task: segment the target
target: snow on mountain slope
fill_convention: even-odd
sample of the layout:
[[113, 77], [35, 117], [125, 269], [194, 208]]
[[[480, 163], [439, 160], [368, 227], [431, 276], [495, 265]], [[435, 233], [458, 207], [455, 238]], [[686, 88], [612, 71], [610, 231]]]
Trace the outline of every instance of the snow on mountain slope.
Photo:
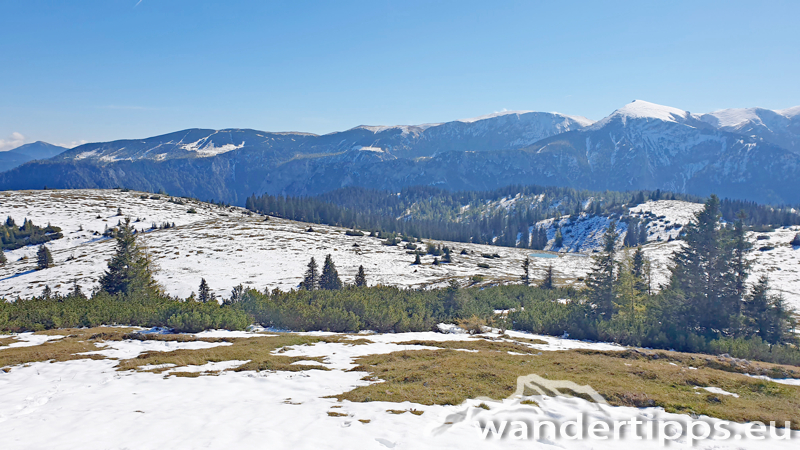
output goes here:
[[781, 110], [769, 110], [761, 108], [733, 109], [726, 109], [696, 116], [701, 120], [719, 129], [761, 139], [796, 153], [800, 153], [800, 117], [800, 106]]
[[686, 111], [676, 108], [657, 104], [641, 100], [635, 100], [614, 111], [612, 114], [590, 126], [591, 129], [600, 129], [611, 121], [620, 120], [624, 124], [631, 119], [658, 120], [668, 122], [674, 122], [679, 123], [686, 119], [689, 115]]
[[[216, 295], [227, 297], [232, 287], [241, 284], [262, 290], [266, 287], [286, 290], [297, 287], [312, 255], [320, 262], [331, 253], [344, 282], [352, 282], [359, 265], [364, 265], [369, 283], [413, 287], [441, 285], [454, 278], [466, 285], [472, 275], [483, 275], [486, 282], [518, 282], [522, 263], [529, 250], [471, 244], [439, 242], [454, 248], [453, 263], [434, 266], [432, 256], [422, 256], [423, 265], [413, 266], [414, 257], [398, 246], [384, 246], [378, 238], [345, 236], [344, 229], [313, 224], [314, 232], [306, 232], [310, 224], [253, 215], [241, 208], [226, 209], [205, 203], [191, 201], [184, 205], [171, 204], [165, 195], [158, 200], [140, 199], [142, 193], [113, 190], [43, 191], [8, 191], [0, 193], [0, 217], [10, 216], [20, 223], [28, 216], [36, 225], [50, 223], [62, 228], [64, 238], [48, 243], [55, 261], [55, 267], [40, 271], [35, 270], [35, 245], [7, 252], [9, 263], [0, 268], [0, 298], [28, 297], [39, 294], [47, 284], [56, 292], [67, 293], [74, 279], [88, 292], [95, 288], [113, 252], [114, 240], [95, 235], [118, 223], [117, 207], [133, 219], [145, 219], [134, 224], [138, 231], [146, 231], [139, 236], [158, 268], [156, 279], [169, 294], [185, 297], [197, 289], [201, 278], [205, 278]], [[561, 282], [572, 283], [589, 269], [591, 259], [578, 255], [564, 255], [552, 261]], [[152, 222], [175, 222], [176, 228], [148, 231]], [[547, 265], [543, 259], [532, 260], [535, 273], [543, 272]], [[501, 258], [485, 259], [481, 254], [499, 254]], [[478, 268], [477, 263], [489, 263], [490, 269]], [[459, 255], [464, 248], [469, 254]], [[192, 207], [197, 213], [187, 213]]]
[[737, 127], [749, 121], [758, 122], [763, 122], [763, 115], [770, 114], [781, 116], [785, 118], [790, 119], [800, 114], [800, 105], [782, 110], [769, 110], [761, 108], [744, 108], [724, 109], [705, 114], [699, 115], [702, 120], [720, 128], [733, 127]]
[[[431, 241], [454, 249], [452, 264], [432, 265], [433, 256], [424, 256], [420, 266], [412, 265], [414, 257], [398, 246], [385, 246], [378, 238], [345, 236], [345, 229], [314, 224], [312, 232], [307, 232], [310, 224], [254, 215], [241, 208], [221, 208], [211, 204], [187, 200], [185, 204], [170, 203], [170, 197], [116, 190], [0, 191], [0, 217], [10, 216], [20, 224], [27, 217], [36, 224], [62, 227], [63, 238], [49, 243], [56, 267], [35, 271], [35, 245], [6, 252], [9, 262], [0, 268], [0, 297], [9, 300], [39, 295], [46, 285], [58, 293], [67, 293], [75, 280], [86, 292], [95, 289], [114, 251], [114, 240], [99, 236], [107, 226], [114, 227], [123, 217], [117, 216], [117, 207], [134, 221], [142, 242], [158, 268], [156, 279], [168, 294], [184, 297], [197, 290], [201, 278], [205, 278], [216, 295], [227, 298], [232, 288], [240, 283], [260, 290], [278, 288], [285, 290], [297, 287], [312, 255], [320, 262], [330, 253], [344, 282], [352, 282], [360, 264], [365, 267], [368, 283], [410, 287], [442, 286], [452, 278], [467, 286], [475, 274], [484, 277], [482, 284], [519, 282], [522, 262], [533, 250], [453, 242]], [[609, 218], [584, 216], [570, 223], [570, 217], [560, 219], [565, 244], [560, 250], [581, 251], [585, 253], [558, 253], [556, 258], [530, 258], [534, 280], [542, 278], [547, 267], [552, 264], [559, 284], [583, 285], [578, 279], [587, 275], [593, 264], [590, 253], [598, 247]], [[782, 293], [790, 304], [800, 309], [800, 250], [788, 245], [795, 231], [786, 229], [769, 234], [774, 250], [753, 251], [754, 272], [769, 273], [774, 287]], [[685, 224], [700, 205], [674, 201], [647, 202], [633, 209], [662, 218], [650, 226], [650, 243], [643, 248], [654, 261], [655, 285], [667, 282], [669, 257], [681, 246], [680, 241], [667, 242], [667, 222]], [[155, 223], [174, 222], [177, 227], [161, 230], [147, 230]], [[548, 232], [549, 250], [553, 245], [555, 228], [551, 222]], [[752, 232], [748, 237], [759, 247], [765, 245]], [[478, 263], [490, 264], [490, 269], [479, 268]], [[487, 258], [482, 255], [498, 254], [501, 258]], [[623, 233], [626, 227], [622, 222], [618, 228]], [[462, 248], [469, 254], [460, 255]]]
[[703, 204], [671, 200], [661, 200], [657, 201], [650, 201], [629, 209], [632, 216], [638, 218], [644, 222], [648, 222], [648, 241], [666, 241], [671, 238], [676, 239], [680, 233], [682, 227], [692, 221], [696, 213], [704, 208]]

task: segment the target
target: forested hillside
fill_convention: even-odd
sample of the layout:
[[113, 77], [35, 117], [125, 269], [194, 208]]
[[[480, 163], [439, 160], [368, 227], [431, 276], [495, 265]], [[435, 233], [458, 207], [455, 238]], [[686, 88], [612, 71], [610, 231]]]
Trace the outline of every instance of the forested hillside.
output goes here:
[[[594, 216], [614, 218], [636, 228], [636, 234], [627, 233], [625, 243], [632, 246], [648, 241], [641, 230], [646, 227], [648, 218], [631, 217], [629, 209], [650, 200], [680, 200], [696, 203], [703, 201], [698, 197], [661, 191], [600, 192], [558, 187], [532, 186], [512, 186], [490, 191], [464, 191], [454, 192], [427, 186], [417, 186], [393, 192], [352, 187], [340, 189], [314, 197], [298, 197], [265, 195], [248, 197], [246, 207], [253, 211], [294, 220], [348, 227], [372, 232], [395, 233], [414, 237], [537, 249], [543, 249], [548, 239], [543, 221], [568, 217], [578, 220]], [[722, 219], [728, 223], [743, 217], [746, 226], [758, 228], [800, 224], [800, 217], [794, 209], [783, 207], [773, 207], [745, 201], [725, 199], [721, 201]]]

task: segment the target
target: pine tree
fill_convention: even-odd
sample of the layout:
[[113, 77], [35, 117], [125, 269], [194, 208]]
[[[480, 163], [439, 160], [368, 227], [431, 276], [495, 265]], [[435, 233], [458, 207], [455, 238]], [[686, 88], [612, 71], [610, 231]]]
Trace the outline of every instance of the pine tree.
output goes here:
[[449, 248], [450, 247], [444, 247], [444, 255], [442, 259], [442, 262], [446, 263], [450, 263], [452, 262], [451, 257], [451, 252]]
[[50, 285], [46, 285], [43, 290], [41, 296], [41, 298], [46, 299], [51, 299], [52, 295], [53, 295], [52, 290], [49, 286]]
[[232, 288], [231, 295], [229, 299], [223, 302], [228, 305], [237, 303], [242, 301], [244, 296], [244, 287], [240, 282], [240, 284]]
[[0, 247], [0, 266], [2, 266], [6, 264], [7, 262], [7, 256], [6, 258], [5, 253]]
[[100, 280], [100, 287], [103, 291], [113, 294], [130, 294], [136, 292], [145, 292], [151, 294], [158, 294], [158, 289], [153, 277], [150, 261], [139, 246], [130, 223], [130, 218], [126, 218], [115, 238], [116, 242], [115, 254], [108, 263], [108, 268]]
[[413, 264], [414, 265], [419, 265], [421, 264], [421, 260], [420, 255], [419, 253], [416, 253], [415, 260]]
[[528, 226], [524, 226], [521, 233], [519, 245], [517, 245], [521, 248], [528, 248], [530, 240], [530, 235]]
[[639, 225], [638, 230], [639, 234], [638, 239], [638, 244], [647, 244], [648, 241], [647, 222], [644, 222]]
[[318, 267], [316, 262], [314, 258], [312, 257], [307, 267], [307, 270], [305, 274], [304, 279], [301, 283], [301, 288], [309, 291], [314, 290], [318, 288], [319, 280]]
[[550, 290], [554, 288], [554, 273], [552, 264], [550, 264], [546, 270], [545, 277], [542, 281], [539, 286], [541, 288]]
[[[355, 286], [359, 287], [363, 287], [367, 286], [367, 284], [365, 272], [363, 265], [360, 265], [358, 271], [357, 275], [355, 277]], [[419, 257], [419, 255], [416, 256]]]
[[325, 259], [321, 276], [319, 282], [319, 288], [327, 290], [337, 290], [342, 288], [342, 282], [338, 275], [338, 272], [330, 254], [328, 254]]
[[685, 227], [684, 247], [675, 254], [670, 289], [682, 292], [684, 299], [682, 322], [690, 330], [711, 335], [719, 331], [731, 331], [731, 327], [737, 327], [740, 298], [736, 285], [737, 276], [734, 270], [735, 259], [730, 237], [730, 231], [719, 224], [720, 214], [718, 198], [713, 194], [706, 202], [704, 209], [696, 214], [694, 221]]
[[526, 257], [522, 264], [523, 274], [521, 277], [521, 281], [522, 279], [524, 285], [529, 286], [530, 284], [530, 262], [529, 257]]
[[648, 268], [649, 262], [645, 256], [641, 246], [638, 245], [632, 257], [631, 266], [631, 273], [634, 277], [635, 287], [640, 293], [649, 292], [648, 273]]
[[205, 303], [211, 300], [211, 295], [209, 287], [205, 279], [201, 277], [201, 282], [199, 286], [198, 293], [198, 301]]
[[594, 311], [601, 319], [610, 320], [614, 312], [614, 308], [615, 292], [614, 291], [616, 279], [615, 268], [616, 243], [618, 236], [616, 229], [616, 224], [612, 221], [604, 233], [603, 240], [604, 245], [602, 253], [598, 256], [594, 257], [595, 261], [595, 265], [592, 271], [587, 278], [586, 283], [589, 290], [589, 303], [594, 307]]
[[747, 253], [752, 249], [752, 245], [746, 238], [744, 226], [744, 220], [746, 217], [743, 210], [734, 225], [734, 229], [732, 238], [733, 254], [732, 267], [735, 280], [736, 297], [740, 300], [735, 303], [735, 314], [739, 314], [739, 305], [744, 298], [746, 287], [745, 282], [751, 266], [751, 262], [746, 259]]
[[41, 270], [49, 268], [53, 266], [53, 259], [51, 254], [48, 248], [43, 244], [41, 244], [37, 252], [37, 270]]
[[69, 297], [85, 299], [86, 297], [77, 281], [77, 279], [73, 279], [73, 286], [69, 294]]
[[788, 335], [791, 325], [791, 315], [785, 306], [783, 298], [779, 295], [770, 295], [768, 277], [763, 274], [752, 288], [750, 293], [746, 296], [743, 309], [745, 334], [758, 336], [768, 343], [773, 344], [783, 342]]
[[563, 244], [563, 236], [560, 227], [557, 230], [555, 235], [553, 248], [560, 248]]

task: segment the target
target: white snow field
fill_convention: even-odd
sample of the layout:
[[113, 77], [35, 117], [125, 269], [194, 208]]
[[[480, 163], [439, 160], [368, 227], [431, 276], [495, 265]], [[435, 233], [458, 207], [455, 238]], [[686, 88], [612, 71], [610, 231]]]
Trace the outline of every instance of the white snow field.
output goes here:
[[[666, 413], [662, 408], [613, 407], [572, 397], [534, 395], [521, 398], [468, 400], [460, 405], [430, 406], [407, 402], [341, 402], [329, 397], [376, 381], [365, 381], [363, 372], [349, 371], [356, 356], [433, 348], [416, 345], [400, 345], [395, 342], [418, 340], [464, 340], [477, 339], [466, 334], [446, 334], [429, 332], [351, 336], [372, 342], [355, 345], [332, 343], [288, 347], [283, 356], [324, 356], [328, 371], [315, 369], [292, 372], [270, 371], [225, 371], [247, 361], [227, 361], [170, 369], [162, 373], [115, 370], [118, 360], [111, 359], [29, 363], [0, 369], [0, 447], [5, 450], [30, 449], [219, 449], [242, 448], [301, 449], [418, 449], [481, 448], [646, 449], [664, 448], [657, 439], [636, 440], [630, 435], [608, 440], [523, 440], [482, 438], [476, 421], [570, 421], [582, 415], [584, 420], [627, 421], [634, 417], [644, 422], [672, 420], [687, 424], [692, 416]], [[694, 448], [708, 449], [749, 448], [795, 449], [800, 433], [792, 432], [790, 440], [699, 440]], [[169, 342], [170, 348], [156, 348], [153, 341], [118, 341], [107, 345], [125, 352], [114, 357], [132, 358], [145, 351], [166, 351], [178, 348], [195, 348], [202, 342]], [[548, 345], [526, 344], [547, 351], [571, 348], [609, 350], [612, 346], [520, 333], [520, 337], [547, 339]], [[742, 434], [746, 424], [728, 424], [733, 434]], [[173, 376], [177, 372], [200, 372], [200, 376], [192, 378]], [[672, 448], [688, 442], [685, 436], [670, 444]], [[390, 414], [387, 410], [414, 411], [419, 413]], [[523, 399], [534, 400], [538, 407], [519, 403]], [[717, 419], [699, 418], [713, 424]], [[159, 368], [143, 366], [140, 371]], [[220, 330], [214, 336], [225, 336]]]
[[[422, 266], [411, 265], [415, 257], [399, 246], [384, 246], [378, 238], [346, 236], [345, 229], [253, 215], [241, 207], [222, 208], [206, 203], [178, 199], [186, 204], [173, 203], [170, 196], [112, 190], [0, 191], [0, 218], [11, 217], [20, 225], [26, 218], [38, 225], [50, 224], [61, 227], [64, 237], [49, 243], [56, 267], [35, 271], [36, 245], [6, 252], [8, 263], [0, 268], [0, 297], [9, 300], [39, 295], [47, 285], [55, 292], [66, 294], [76, 281], [86, 293], [95, 289], [113, 253], [114, 240], [101, 237], [106, 226], [112, 227], [125, 217], [131, 217], [137, 230], [146, 231], [140, 237], [158, 269], [156, 279], [168, 294], [185, 297], [198, 288], [201, 278], [205, 278], [217, 297], [228, 297], [232, 288], [241, 283], [246, 287], [288, 290], [297, 287], [311, 256], [321, 263], [326, 254], [331, 254], [344, 282], [352, 282], [359, 265], [364, 265], [368, 283], [408, 287], [442, 286], [453, 278], [465, 286], [475, 282], [471, 277], [481, 275], [483, 284], [519, 282], [522, 262], [532, 250], [454, 242], [430, 241], [453, 248], [453, 263], [434, 266], [430, 255], [422, 257]], [[788, 244], [799, 228], [751, 234], [756, 250], [752, 253], [754, 280], [762, 273], [769, 274], [772, 285], [795, 308], [800, 309], [800, 250]], [[546, 267], [552, 263], [558, 283], [581, 285], [580, 277], [584, 277], [592, 267], [591, 251], [599, 245], [607, 218], [585, 217], [571, 223], [567, 217], [561, 220], [565, 248], [571, 248], [572, 253], [559, 253], [557, 258], [530, 258], [533, 278], [543, 277]], [[685, 225], [702, 206], [694, 203], [662, 200], [643, 204], [630, 209], [633, 215], [650, 214], [649, 237], [651, 243], [643, 248], [654, 263], [654, 288], [668, 280], [667, 263], [681, 243], [667, 240], [678, 235], [677, 225]], [[175, 228], [147, 231], [154, 222], [159, 225], [165, 222], [174, 223]], [[766, 242], [774, 248], [768, 251], [758, 251]], [[483, 254], [499, 254], [500, 258], [483, 258]], [[768, 235], [768, 240], [756, 240], [756, 235]], [[490, 269], [479, 268], [478, 263], [489, 263]], [[550, 239], [554, 239], [555, 227], [551, 227]]]

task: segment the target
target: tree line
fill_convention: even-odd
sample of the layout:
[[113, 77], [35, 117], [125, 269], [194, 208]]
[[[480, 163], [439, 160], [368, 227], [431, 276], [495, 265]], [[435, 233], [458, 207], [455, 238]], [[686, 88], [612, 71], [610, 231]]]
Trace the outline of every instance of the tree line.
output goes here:
[[[246, 199], [246, 208], [252, 211], [288, 219], [377, 232], [394, 233], [421, 238], [535, 249], [543, 249], [548, 242], [546, 229], [535, 225], [545, 219], [560, 219], [564, 216], [577, 217], [581, 215], [612, 216], [625, 219], [633, 230], [626, 238], [626, 244], [633, 246], [646, 242], [646, 223], [628, 216], [628, 208], [652, 200], [679, 200], [701, 202], [699, 197], [662, 191], [598, 192], [559, 187], [529, 186], [511, 186], [491, 191], [468, 191], [452, 192], [428, 186], [418, 186], [403, 189], [399, 193], [355, 187], [349, 187], [312, 197], [253, 195]], [[722, 218], [732, 223], [739, 214], [745, 213], [745, 226], [752, 227], [784, 226], [800, 224], [800, 215], [792, 208], [761, 205], [751, 202], [725, 199], [721, 202]], [[556, 241], [560, 230], [556, 230]]]

